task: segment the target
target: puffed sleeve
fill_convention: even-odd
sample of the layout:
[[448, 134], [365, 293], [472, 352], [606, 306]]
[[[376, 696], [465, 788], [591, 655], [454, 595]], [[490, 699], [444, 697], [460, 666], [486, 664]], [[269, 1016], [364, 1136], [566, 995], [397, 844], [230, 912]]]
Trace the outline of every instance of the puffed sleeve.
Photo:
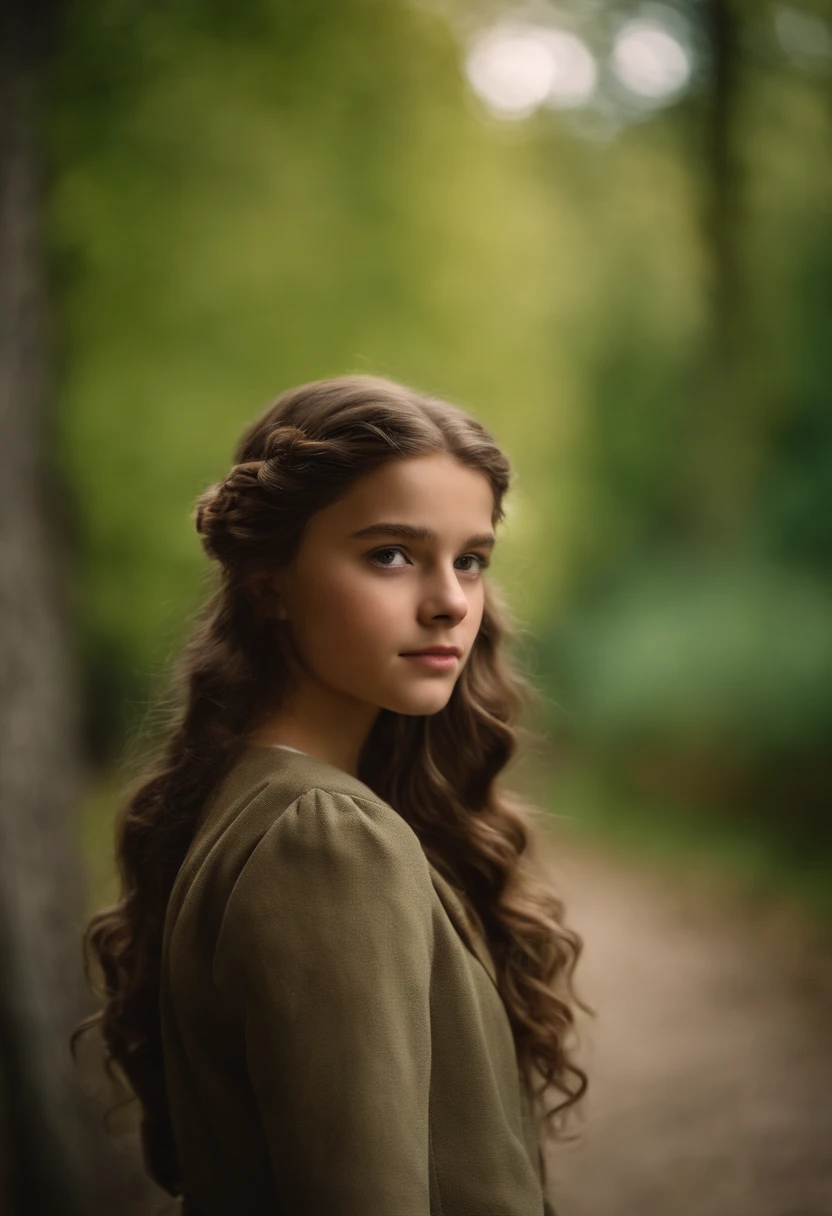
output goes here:
[[426, 1216], [429, 1212], [430, 987], [432, 932], [430, 872], [419, 842], [407, 823], [387, 804], [317, 788], [308, 791], [277, 818], [249, 857], [227, 903], [216, 947], [213, 978], [219, 989], [243, 1008], [247, 1060], [283, 1210], [293, 1216], [365, 1216], [369, 1213]]

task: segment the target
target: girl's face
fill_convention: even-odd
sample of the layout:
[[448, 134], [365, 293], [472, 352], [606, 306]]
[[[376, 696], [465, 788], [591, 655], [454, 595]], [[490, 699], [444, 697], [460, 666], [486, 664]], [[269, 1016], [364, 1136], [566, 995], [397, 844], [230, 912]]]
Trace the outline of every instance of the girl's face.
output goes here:
[[[316, 700], [326, 690], [348, 710], [363, 714], [383, 708], [409, 715], [434, 714], [445, 706], [467, 660], [481, 624], [484, 599], [483, 576], [494, 540], [492, 525], [493, 495], [487, 476], [444, 453], [391, 461], [357, 480], [343, 498], [312, 515], [293, 563], [272, 577], [277, 616], [288, 621], [305, 670], [297, 678], [315, 683]], [[403, 656], [433, 646], [458, 647], [459, 657], [434, 665]]]

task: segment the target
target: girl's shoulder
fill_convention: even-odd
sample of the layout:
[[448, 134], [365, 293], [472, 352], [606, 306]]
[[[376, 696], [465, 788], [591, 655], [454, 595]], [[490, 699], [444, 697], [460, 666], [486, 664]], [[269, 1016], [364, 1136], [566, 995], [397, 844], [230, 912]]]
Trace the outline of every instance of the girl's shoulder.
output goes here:
[[373, 805], [394, 815], [398, 814], [364, 782], [332, 764], [311, 755], [269, 746], [249, 746], [243, 752], [209, 798], [200, 821], [197, 836], [215, 840], [231, 828], [238, 835], [259, 837], [291, 806], [313, 791], [319, 791], [339, 806], [349, 806], [352, 800]]
[[229, 897], [245, 872], [246, 882], [259, 875], [266, 882], [269, 869], [262, 866], [263, 857], [272, 857], [271, 868], [278, 865], [282, 856], [317, 853], [319, 873], [323, 876], [335, 857], [352, 849], [355, 867], [369, 865], [386, 854], [404, 858], [421, 872], [422, 880], [428, 879], [429, 867], [416, 834], [398, 812], [361, 780], [316, 757], [280, 749], [257, 746], [246, 748], [209, 797], [176, 880], [169, 905], [169, 922], [192, 911], [203, 923], [220, 920]]

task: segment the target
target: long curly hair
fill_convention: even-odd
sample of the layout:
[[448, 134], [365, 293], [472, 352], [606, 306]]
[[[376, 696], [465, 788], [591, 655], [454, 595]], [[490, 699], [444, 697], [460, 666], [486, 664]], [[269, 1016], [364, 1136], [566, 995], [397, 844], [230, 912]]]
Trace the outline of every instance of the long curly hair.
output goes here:
[[[389, 460], [442, 452], [485, 474], [493, 490], [493, 527], [504, 519], [503, 501], [511, 476], [509, 461], [482, 424], [455, 405], [381, 376], [347, 375], [310, 382], [284, 392], [244, 431], [228, 475], [198, 496], [193, 521], [219, 576], [175, 664], [162, 702], [167, 725], [116, 822], [116, 846], [121, 899], [91, 916], [83, 938], [85, 972], [91, 989], [104, 998], [103, 1007], [78, 1025], [70, 1041], [97, 1025], [104, 1039], [106, 1068], [141, 1102], [141, 1142], [147, 1171], [165, 1190], [178, 1195], [181, 1183], [165, 1088], [159, 1006], [161, 950], [168, 900], [208, 795], [238, 759], [261, 712], [278, 702], [288, 681], [287, 636], [259, 605], [256, 577], [293, 560], [309, 517], [341, 496], [355, 480]], [[537, 1112], [545, 1091], [554, 1089], [562, 1100], [538, 1116], [541, 1135], [563, 1139], [566, 1113], [587, 1089], [587, 1075], [571, 1057], [575, 1005], [594, 1013], [574, 992], [572, 978], [583, 940], [564, 924], [564, 907], [538, 854], [537, 810], [498, 786], [498, 776], [517, 750], [519, 736], [533, 737], [518, 721], [526, 705], [539, 699], [532, 682], [513, 667], [504, 648], [518, 631], [496, 586], [485, 583], [482, 625], [446, 707], [431, 716], [408, 716], [381, 708], [359, 757], [358, 776], [410, 824], [431, 863], [453, 884], [490, 946], [524, 1081]]]

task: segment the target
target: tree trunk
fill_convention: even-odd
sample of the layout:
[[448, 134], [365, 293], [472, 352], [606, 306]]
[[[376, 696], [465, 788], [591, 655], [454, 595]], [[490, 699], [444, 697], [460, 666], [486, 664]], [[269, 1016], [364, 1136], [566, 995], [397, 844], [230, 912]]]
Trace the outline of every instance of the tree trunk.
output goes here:
[[690, 450], [691, 468], [690, 502], [693, 539], [707, 546], [730, 547], [741, 530], [754, 476], [754, 402], [748, 399], [748, 385], [743, 383], [744, 295], [740, 243], [742, 204], [738, 158], [739, 42], [738, 18], [733, 0], [703, 0], [702, 18], [710, 52], [710, 88], [704, 111], [704, 185], [702, 226], [708, 273], [708, 324], [703, 339], [699, 377], [694, 395]]
[[71, 656], [68, 565], [57, 525], [56, 478], [46, 459], [50, 437], [48, 365], [38, 152], [34, 127], [38, 58], [49, 15], [46, 5], [11, 3], [3, 12], [0, 70], [0, 515], [0, 967], [0, 1113], [3, 1135], [3, 1212], [74, 1215], [88, 1210], [88, 1128], [68, 1046], [69, 1031], [85, 1010], [81, 980], [82, 886], [76, 826], [79, 789], [79, 693]]

